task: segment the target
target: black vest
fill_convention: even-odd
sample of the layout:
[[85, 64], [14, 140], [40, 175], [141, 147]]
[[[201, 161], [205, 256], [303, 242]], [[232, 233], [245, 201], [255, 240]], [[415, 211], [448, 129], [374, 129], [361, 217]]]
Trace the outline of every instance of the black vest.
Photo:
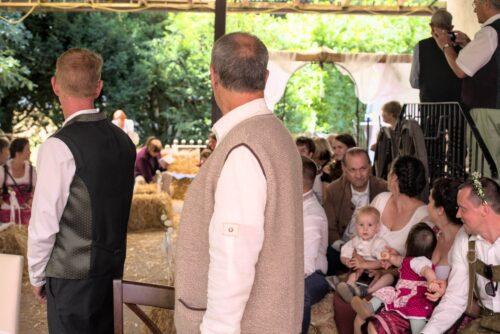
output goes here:
[[500, 18], [489, 25], [491, 27], [495, 29], [499, 40], [496, 49], [488, 63], [476, 72], [474, 76], [465, 78], [463, 82], [462, 94], [462, 98], [465, 105], [470, 108], [485, 108], [500, 109], [500, 27]]
[[450, 67], [442, 51], [432, 37], [421, 41], [418, 43], [419, 51], [419, 61], [420, 65], [419, 78], [420, 102], [459, 102], [461, 98], [462, 81], [454, 73]]
[[122, 276], [126, 249], [126, 235], [133, 190], [134, 178], [135, 147], [127, 135], [107, 119], [103, 113], [78, 115], [52, 136], [66, 143], [74, 158], [76, 167], [75, 175], [71, 184], [69, 197], [60, 221], [60, 229], [56, 236], [55, 244], [46, 269], [46, 276], [69, 279], [84, 279], [97, 276], [108, 275], [118, 278]]

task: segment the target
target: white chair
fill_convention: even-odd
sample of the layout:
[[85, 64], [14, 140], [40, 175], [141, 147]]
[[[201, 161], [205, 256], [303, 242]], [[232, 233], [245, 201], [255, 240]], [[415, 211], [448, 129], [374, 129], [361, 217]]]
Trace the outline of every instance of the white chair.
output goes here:
[[1, 270], [0, 279], [0, 306], [0, 333], [5, 334], [17, 334], [19, 331], [19, 320], [21, 297], [21, 292], [23, 268], [23, 257], [16, 255], [0, 254], [0, 266]]

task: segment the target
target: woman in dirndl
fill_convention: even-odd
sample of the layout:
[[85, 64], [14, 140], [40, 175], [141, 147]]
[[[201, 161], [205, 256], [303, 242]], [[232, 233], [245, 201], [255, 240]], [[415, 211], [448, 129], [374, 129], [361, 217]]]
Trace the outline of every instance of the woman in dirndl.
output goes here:
[[1, 204], [0, 209], [0, 223], [8, 223], [10, 222], [27, 225], [29, 222], [31, 214], [31, 204], [36, 182], [36, 172], [35, 167], [31, 165], [29, 161], [31, 152], [29, 142], [26, 138], [17, 138], [12, 141], [9, 148], [11, 159], [6, 162], [3, 166], [0, 166]]

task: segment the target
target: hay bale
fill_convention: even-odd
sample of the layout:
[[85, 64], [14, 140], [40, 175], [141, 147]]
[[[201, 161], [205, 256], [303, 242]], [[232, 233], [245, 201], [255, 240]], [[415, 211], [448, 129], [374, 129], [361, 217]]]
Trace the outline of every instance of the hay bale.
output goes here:
[[192, 181], [192, 179], [188, 178], [184, 178], [182, 179], [174, 179], [173, 178], [171, 187], [172, 189], [172, 198], [178, 200], [184, 200], [185, 196], [186, 193]]
[[174, 173], [189, 174], [197, 174], [199, 170], [198, 165], [200, 161], [200, 152], [197, 150], [193, 150], [189, 151], [181, 151], [173, 154], [174, 161], [168, 168], [169, 171]]
[[27, 226], [23, 225], [13, 225], [0, 232], [0, 253], [4, 254], [23, 255], [26, 259], [27, 247]]
[[133, 195], [128, 227], [128, 231], [136, 231], [150, 229], [159, 229], [166, 228], [164, 224], [166, 220], [161, 218], [166, 218], [171, 221], [173, 220], [173, 214], [172, 201], [169, 195], [163, 192], [161, 193], [137, 193]]
[[134, 187], [134, 195], [139, 194], [153, 194], [157, 193], [157, 185], [155, 184], [136, 184]]
[[323, 299], [312, 307], [311, 314], [311, 323], [308, 334], [338, 334], [336, 327], [334, 319], [333, 306], [333, 299], [334, 293], [328, 293]]

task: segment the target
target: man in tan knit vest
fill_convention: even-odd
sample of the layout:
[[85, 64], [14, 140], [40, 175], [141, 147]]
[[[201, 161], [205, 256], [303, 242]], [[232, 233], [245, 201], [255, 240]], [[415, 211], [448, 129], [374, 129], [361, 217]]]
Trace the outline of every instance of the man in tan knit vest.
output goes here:
[[269, 333], [284, 334], [300, 333], [301, 329], [304, 295], [304, 264], [302, 206], [302, 179], [301, 160], [290, 135], [279, 119], [274, 116], [265, 104], [263, 92], [268, 75], [267, 67], [268, 53], [264, 44], [254, 36], [244, 33], [232, 33], [222, 37], [214, 44], [210, 72], [215, 99], [224, 116], [214, 124], [213, 130], [217, 137], [217, 146], [191, 185], [185, 201], [177, 244], [175, 286], [176, 290], [175, 323], [178, 334], [202, 333], [206, 334]]

